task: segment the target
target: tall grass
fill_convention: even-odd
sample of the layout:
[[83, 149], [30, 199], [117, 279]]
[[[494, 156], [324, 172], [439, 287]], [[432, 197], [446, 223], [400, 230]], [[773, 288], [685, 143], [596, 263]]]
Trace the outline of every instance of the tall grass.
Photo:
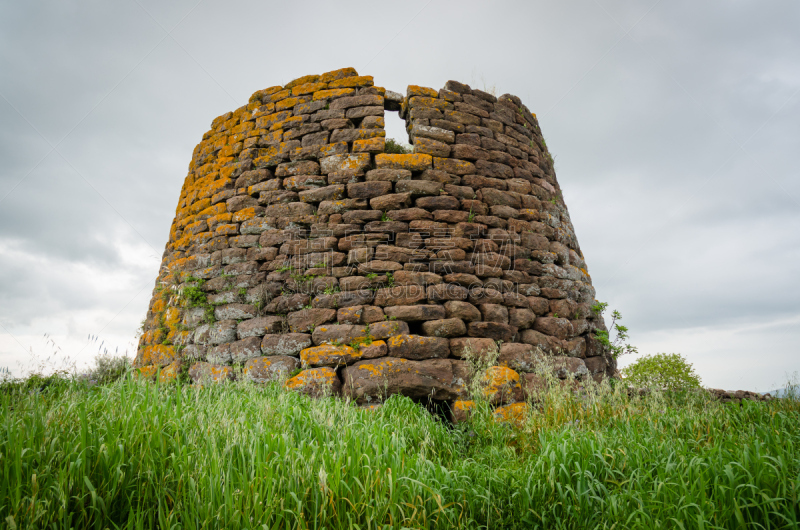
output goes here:
[[77, 381], [36, 390], [6, 384], [0, 394], [0, 520], [10, 528], [266, 528], [270, 529], [539, 528], [796, 528], [800, 523], [800, 408], [795, 400], [725, 405], [690, 396], [681, 398], [655, 395], [629, 399], [625, 393], [603, 385], [576, 395], [557, 387], [544, 397], [545, 406], [519, 426], [495, 423], [487, 405], [479, 404], [470, 422], [451, 428], [408, 399], [395, 396], [377, 411], [362, 410], [336, 399], [311, 400], [273, 386], [257, 387], [238, 384], [208, 388], [150, 384], [124, 379], [112, 384], [92, 386]]

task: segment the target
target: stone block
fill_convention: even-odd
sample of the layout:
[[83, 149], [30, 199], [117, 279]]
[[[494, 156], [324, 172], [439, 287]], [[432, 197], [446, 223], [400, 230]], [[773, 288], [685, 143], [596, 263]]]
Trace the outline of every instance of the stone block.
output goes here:
[[349, 198], [364, 199], [370, 199], [390, 194], [392, 191], [392, 183], [388, 181], [370, 181], [366, 182], [362, 182], [352, 183], [347, 185], [347, 194]]
[[478, 308], [468, 302], [457, 300], [450, 300], [444, 303], [444, 307], [447, 318], [457, 318], [467, 322], [482, 321], [482, 316]]
[[243, 376], [248, 380], [255, 383], [267, 383], [275, 381], [284, 381], [289, 378], [290, 374], [300, 367], [300, 362], [296, 357], [282, 356], [268, 356], [266, 357], [258, 357], [250, 359], [246, 362], [243, 371]]
[[346, 395], [358, 403], [380, 402], [397, 393], [416, 399], [453, 400], [466, 396], [468, 380], [468, 370], [466, 363], [449, 359], [432, 359], [416, 361], [392, 357], [379, 358], [379, 359], [360, 361], [343, 369], [344, 391]]
[[312, 345], [311, 335], [302, 333], [283, 333], [281, 334], [272, 334], [264, 336], [261, 343], [261, 351], [264, 356], [298, 356], [301, 350]]
[[408, 322], [412, 322], [443, 319], [448, 317], [444, 307], [439, 305], [428, 305], [418, 304], [420, 305], [396, 306], [389, 306], [384, 309], [385, 314], [390, 318]]
[[336, 396], [341, 393], [342, 385], [341, 381], [338, 377], [335, 369], [328, 367], [322, 367], [304, 370], [284, 383], [285, 388], [316, 398], [332, 396]]
[[437, 337], [456, 337], [465, 335], [467, 331], [466, 326], [462, 320], [457, 318], [449, 318], [447, 319], [435, 320], [427, 321], [422, 324], [422, 329], [425, 335]]
[[405, 335], [395, 335], [388, 340], [388, 349], [390, 357], [394, 357], [417, 360], [436, 358], [445, 358], [449, 356], [450, 352], [449, 342], [447, 338], [435, 337], [431, 337], [403, 334]]
[[323, 367], [321, 366], [336, 367], [351, 364], [361, 359], [361, 351], [348, 345], [338, 345], [326, 344], [304, 349], [300, 352], [300, 360], [304, 368], [313, 367]]
[[221, 366], [215, 365], [205, 362], [198, 362], [191, 366], [189, 370], [189, 376], [197, 384], [222, 383], [234, 380], [234, 374], [233, 369], [229, 366]]
[[231, 343], [230, 344], [230, 355], [232, 363], [243, 363], [249, 359], [261, 356], [261, 337], [248, 337], [248, 338]]
[[511, 342], [517, 333], [517, 328], [511, 326], [507, 324], [492, 322], [471, 322], [468, 326], [468, 334], [472, 337], [480, 337], [489, 338], [496, 341]]
[[368, 336], [373, 339], [387, 339], [396, 335], [407, 335], [409, 332], [409, 328], [407, 323], [403, 321], [383, 321], [369, 324], [368, 329]]
[[361, 325], [335, 324], [324, 324], [315, 328], [312, 334], [312, 340], [315, 345], [319, 345], [327, 343], [334, 344], [349, 344], [354, 341], [359, 342], [364, 342], [367, 338], [367, 331], [365, 326]]
[[320, 171], [326, 175], [330, 173], [348, 171], [364, 171], [370, 166], [370, 155], [367, 153], [360, 153], [358, 154], [344, 154], [334, 155], [321, 159], [320, 164]]
[[432, 156], [424, 154], [380, 154], [375, 156], [376, 165], [378, 169], [403, 169], [411, 171], [422, 171], [432, 166]]

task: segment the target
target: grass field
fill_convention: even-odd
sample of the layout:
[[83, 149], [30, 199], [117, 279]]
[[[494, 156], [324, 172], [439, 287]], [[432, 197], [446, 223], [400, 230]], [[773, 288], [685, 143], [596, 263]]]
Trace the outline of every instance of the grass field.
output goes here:
[[88, 386], [79, 382], [57, 382], [41, 391], [9, 382], [0, 387], [0, 523], [10, 528], [225, 528], [326, 529], [441, 528], [798, 528], [800, 524], [800, 408], [796, 400], [721, 405], [695, 396], [633, 398], [606, 386], [594, 388], [581, 398], [557, 389], [544, 397], [545, 405], [519, 426], [497, 423], [482, 404], [469, 423], [454, 427], [440, 421], [406, 398], [394, 397], [378, 410], [365, 411], [336, 399], [311, 400], [273, 386], [257, 387], [240, 384], [199, 389], [188, 386], [147, 384], [128, 379], [107, 385]]

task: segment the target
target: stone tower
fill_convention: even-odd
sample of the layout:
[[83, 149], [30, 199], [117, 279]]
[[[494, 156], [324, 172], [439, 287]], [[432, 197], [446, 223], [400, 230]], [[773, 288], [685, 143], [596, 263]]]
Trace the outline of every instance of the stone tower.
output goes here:
[[[314, 395], [324, 392], [343, 394], [361, 403], [379, 401], [391, 393], [451, 402], [464, 397], [469, 372], [464, 355], [498, 355], [494, 375], [515, 389], [530, 382], [537, 359], [550, 356], [561, 374], [598, 378], [614, 372], [614, 364], [592, 332], [605, 324], [591, 311], [595, 293], [535, 115], [515, 95], [496, 96], [451, 80], [440, 90], [411, 85], [404, 96], [373, 85], [373, 78], [347, 68], [319, 75], [310, 75], [253, 93], [248, 104], [215, 119], [192, 154], [135, 361], [142, 375], [170, 380], [186, 368], [193, 379], [221, 381], [239, 376], [257, 382], [289, 377], [285, 386]], [[405, 122], [413, 154], [386, 153], [384, 113], [397, 111]], [[520, 392], [512, 392], [499, 402], [520, 400]]]

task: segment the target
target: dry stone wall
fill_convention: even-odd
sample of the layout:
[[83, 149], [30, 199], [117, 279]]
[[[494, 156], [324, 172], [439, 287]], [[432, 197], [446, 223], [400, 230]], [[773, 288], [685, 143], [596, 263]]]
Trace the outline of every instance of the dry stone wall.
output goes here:
[[[494, 366], [482, 376], [497, 406], [521, 401], [536, 384], [536, 362], [547, 356], [559, 376], [596, 377], [612, 373], [616, 367], [592, 332], [605, 326], [591, 310], [595, 293], [535, 115], [514, 95], [495, 96], [451, 80], [440, 90], [411, 85], [404, 95], [375, 86], [372, 78], [349, 68], [308, 76], [254, 93], [247, 105], [215, 119], [193, 152], [135, 361], [142, 375], [170, 380], [186, 369], [194, 380], [224, 381], [240, 376], [259, 383], [288, 377], [285, 386], [311, 395], [342, 394], [360, 403], [373, 403], [397, 392], [414, 398], [457, 402], [466, 398], [470, 371], [465, 357], [499, 354]], [[397, 111], [405, 121], [413, 154], [385, 154], [384, 113]]]

